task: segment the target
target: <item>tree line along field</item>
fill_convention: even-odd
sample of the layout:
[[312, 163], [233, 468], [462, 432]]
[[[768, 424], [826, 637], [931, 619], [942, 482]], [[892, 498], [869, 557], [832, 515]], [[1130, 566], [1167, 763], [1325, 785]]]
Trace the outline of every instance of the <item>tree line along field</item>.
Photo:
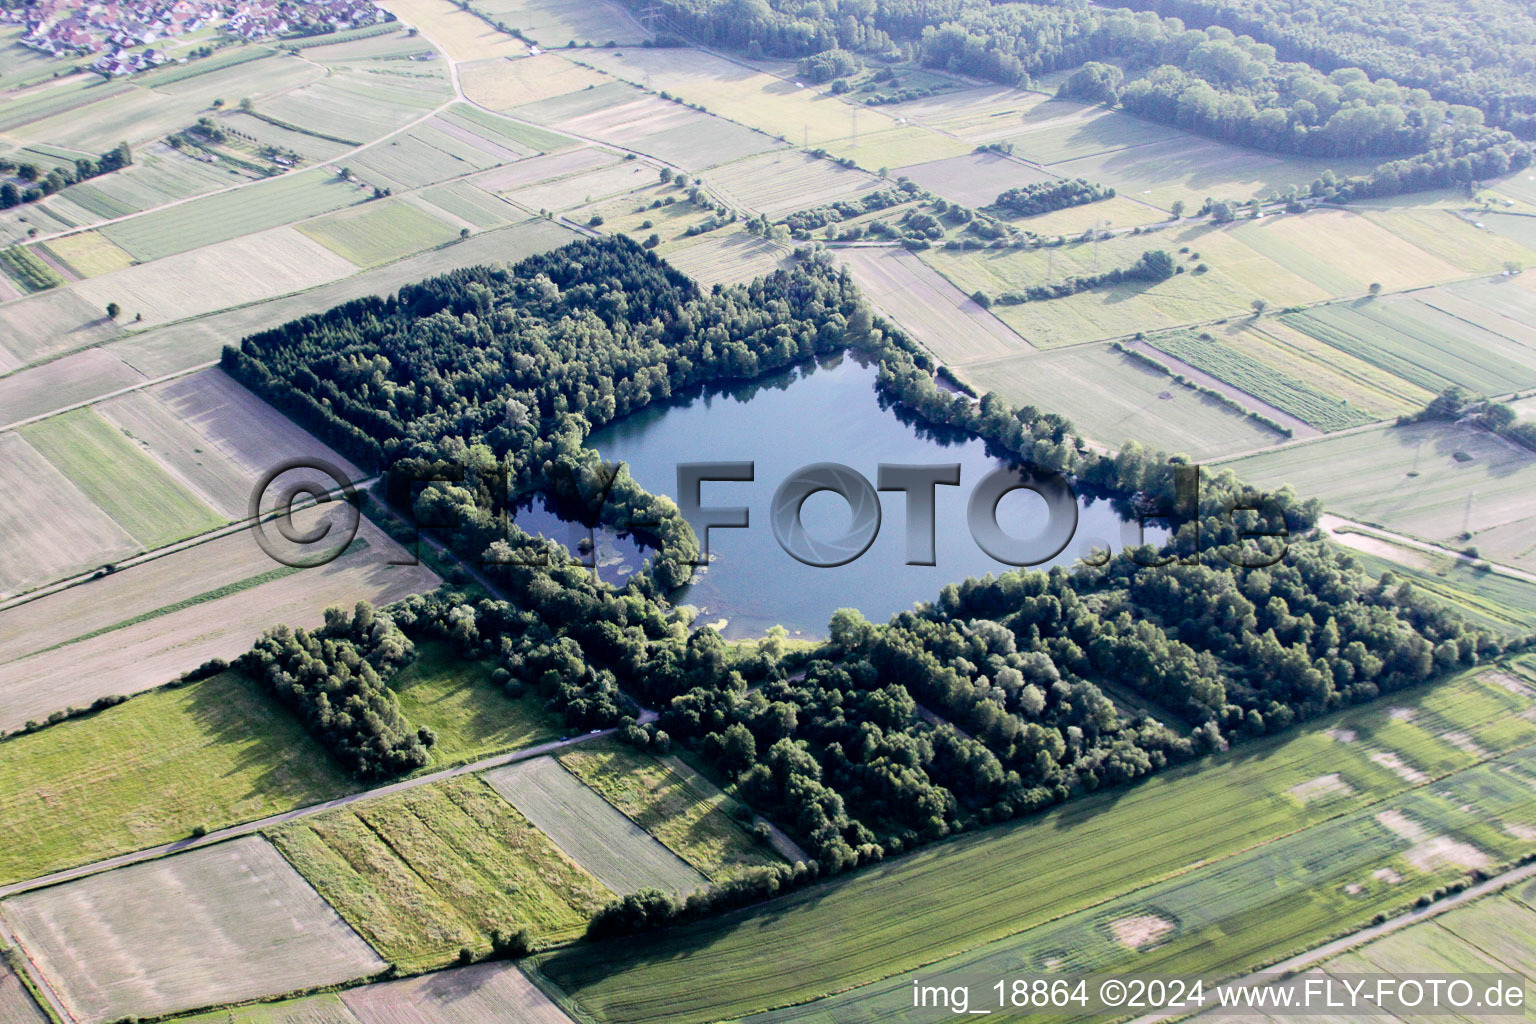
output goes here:
[[[1318, 940], [1380, 910], [1398, 907], [1464, 869], [1444, 859], [1473, 858], [1458, 842], [1497, 862], [1530, 850], [1531, 842], [1504, 831], [1501, 823], [1528, 820], [1536, 797], [1529, 751], [1536, 729], [1522, 716], [1530, 691], [1513, 692], [1495, 672], [1331, 716], [1302, 734], [1266, 740], [1206, 764], [1156, 777], [1128, 792], [1088, 798], [1027, 823], [990, 829], [788, 897], [772, 916], [737, 914], [678, 929], [637, 950], [612, 943], [573, 947], [536, 958], [537, 968], [582, 1010], [604, 1021], [700, 1021], [734, 1017], [874, 982], [947, 949], [979, 948], [1040, 969], [1085, 941], [1102, 964], [1131, 952], [1116, 937], [1115, 922], [1146, 915], [1148, 885], [1190, 915], [1190, 927], [1166, 936], [1158, 961], [1166, 974], [1215, 927], [1223, 932], [1220, 969], [1231, 972]], [[910, 996], [905, 975], [896, 982], [840, 996], [805, 1013], [858, 1005], [879, 1016]], [[1313, 864], [1333, 881], [1318, 887], [1302, 873], [1259, 885], [1245, 881], [1255, 872], [1272, 879], [1276, 863]], [[1392, 811], [1423, 826], [1423, 837], [1411, 842], [1376, 819]], [[1390, 868], [1404, 882], [1391, 884], [1371, 872]], [[909, 922], [920, 912], [925, 927], [913, 930]]]
[[15, 1024], [51, 1024], [50, 1020], [9, 962], [8, 957], [14, 954], [12, 950], [0, 947], [0, 1013], [4, 1013], [4, 1019]]
[[265, 839], [249, 837], [168, 858], [151, 861], [6, 899], [0, 906], [25, 949], [75, 1018], [85, 1024], [104, 1024], [132, 1013], [162, 1014], [170, 1011], [258, 997], [278, 988], [324, 986], [372, 974], [385, 966], [373, 952], [300, 877]]

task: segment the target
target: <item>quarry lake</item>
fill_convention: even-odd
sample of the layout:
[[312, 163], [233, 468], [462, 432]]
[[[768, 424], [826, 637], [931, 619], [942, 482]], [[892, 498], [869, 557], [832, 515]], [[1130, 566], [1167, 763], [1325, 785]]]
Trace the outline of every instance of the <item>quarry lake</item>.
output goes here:
[[[710, 565], [697, 569], [693, 583], [677, 596], [730, 638], [757, 636], [777, 623], [800, 637], [821, 638], [834, 611], [854, 606], [875, 622], [937, 596], [946, 583], [1014, 568], [989, 556], [978, 545], [967, 523], [967, 504], [977, 483], [1004, 463], [977, 437], [957, 432], [937, 432], [881, 401], [875, 387], [877, 368], [847, 356], [794, 368], [753, 382], [707, 389], [654, 405], [594, 432], [588, 441], [608, 462], [622, 461], [645, 489], [678, 499], [677, 464], [721, 461], [754, 463], [753, 481], [705, 481], [699, 503], [706, 509], [747, 507], [749, 528], [713, 528], [709, 534]], [[814, 463], [841, 463], [875, 484], [881, 463], [911, 465], [959, 464], [960, 485], [935, 487], [934, 565], [907, 564], [907, 495], [899, 491], [880, 491], [881, 523], [875, 540], [858, 558], [833, 568], [802, 564], [782, 548], [769, 521], [774, 490], [800, 469]], [[1077, 526], [1060, 554], [1036, 568], [1070, 564], [1096, 548], [1115, 551], [1138, 542], [1137, 526], [1123, 519], [1108, 501], [1077, 495]], [[996, 523], [1008, 536], [1024, 539], [1041, 536], [1046, 522], [1046, 501], [1031, 491], [1019, 489], [1006, 494], [996, 506]], [[805, 499], [800, 519], [811, 538], [832, 537], [848, 531], [853, 515], [847, 500], [824, 490]], [[602, 578], [617, 584], [638, 565], [642, 552], [632, 540], [608, 535], [597, 538], [597, 560]], [[518, 523], [569, 543], [555, 517], [537, 505]], [[1161, 541], [1167, 534], [1148, 525], [1147, 541]]]

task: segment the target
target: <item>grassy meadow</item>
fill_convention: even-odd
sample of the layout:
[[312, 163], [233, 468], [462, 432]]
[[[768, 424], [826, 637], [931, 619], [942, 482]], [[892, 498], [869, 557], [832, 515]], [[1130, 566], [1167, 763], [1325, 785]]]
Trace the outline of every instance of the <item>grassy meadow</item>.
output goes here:
[[98, 713], [0, 741], [0, 881], [17, 881], [111, 855], [186, 838], [195, 827], [215, 828], [326, 800], [350, 791], [354, 785], [292, 716], [243, 675], [230, 672], [186, 687], [155, 690]]
[[565, 856], [548, 838], [479, 778], [466, 776], [358, 804], [282, 827], [270, 836], [291, 863], [384, 958], [406, 968], [442, 967], [456, 958], [461, 947], [488, 953], [491, 931], [526, 927], [539, 943], [575, 938], [588, 919], [613, 894]]

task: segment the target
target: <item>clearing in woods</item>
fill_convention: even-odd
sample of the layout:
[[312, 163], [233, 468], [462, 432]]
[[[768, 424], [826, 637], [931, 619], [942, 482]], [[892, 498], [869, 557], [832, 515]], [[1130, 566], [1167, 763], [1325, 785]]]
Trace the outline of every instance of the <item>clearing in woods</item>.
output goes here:
[[[1454, 867], [1420, 873], [1403, 856], [1411, 844], [1375, 822], [1387, 806], [1503, 858], [1532, 848], [1491, 823], [1535, 813], [1536, 726], [1517, 716], [1529, 700], [1470, 672], [1444, 684], [1332, 715], [1311, 727], [1155, 776], [1127, 790], [1092, 796], [1024, 822], [987, 829], [776, 900], [773, 914], [734, 914], [673, 930], [646, 942], [585, 943], [540, 956], [536, 967], [586, 1010], [610, 1022], [692, 1022], [732, 1018], [895, 975], [893, 980], [785, 1012], [784, 1019], [886, 1019], [910, 993], [909, 967], [946, 949], [975, 949], [947, 965], [957, 970], [1045, 970], [1049, 960], [1066, 957], [1071, 970], [1126, 969], [1129, 961], [1167, 973], [1196, 970], [1188, 958], [1220, 948], [1219, 970], [1239, 970], [1277, 948], [1297, 948], [1351, 923], [1403, 905], [1461, 873]], [[1180, 924], [1158, 946], [1132, 954], [1113, 939], [1112, 922], [1149, 913]], [[1285, 790], [1328, 772], [1338, 772], [1356, 791], [1303, 804]], [[1442, 778], [1417, 789], [1369, 756], [1387, 750]], [[1466, 734], [1493, 758], [1483, 759], [1437, 737], [1447, 729]], [[1328, 730], [1342, 722], [1354, 732], [1356, 743], [1337, 743]], [[1381, 867], [1393, 869], [1401, 885], [1371, 877]], [[1405, 703], [1418, 711], [1410, 721], [1392, 712]], [[924, 928], [910, 928], [914, 913], [923, 914]], [[1277, 879], [1275, 864], [1296, 866]]]
[[695, 770], [673, 758], [652, 756], [610, 739], [572, 749], [557, 756], [560, 763], [620, 811], [709, 878], [718, 879], [741, 873], [744, 869], [776, 863], [778, 859], [765, 847], [755, 843], [732, 818], [730, 811], [751, 813]]
[[487, 772], [485, 780], [553, 841], [559, 848], [615, 893], [625, 895], [648, 887], [688, 894], [705, 883], [701, 875], [551, 757], [540, 757]]
[[0, 742], [0, 883], [29, 879], [80, 864], [185, 838], [198, 826], [211, 830], [330, 799], [355, 787], [291, 713], [242, 673], [230, 671], [198, 683], [156, 690], [104, 711]]
[[131, 1014], [155, 1015], [294, 990], [335, 984], [375, 973], [386, 966], [264, 838], [247, 837], [12, 897], [1, 905], [23, 945], [73, 1015], [84, 1024], [100, 1024]]
[[413, 726], [430, 728], [438, 738], [432, 749], [432, 763], [439, 767], [478, 759], [500, 751], [525, 748], [557, 738], [563, 729], [559, 718], [545, 709], [535, 694], [512, 698], [490, 679], [494, 665], [460, 658], [445, 641], [423, 641], [417, 645], [415, 659], [389, 682], [405, 717]]
[[295, 866], [380, 954], [403, 967], [418, 968], [447, 965], [465, 948], [488, 953], [493, 929], [509, 933], [525, 926], [539, 944], [575, 938], [612, 893], [562, 854], [549, 839], [479, 778], [465, 776], [368, 801], [282, 827], [271, 838]]

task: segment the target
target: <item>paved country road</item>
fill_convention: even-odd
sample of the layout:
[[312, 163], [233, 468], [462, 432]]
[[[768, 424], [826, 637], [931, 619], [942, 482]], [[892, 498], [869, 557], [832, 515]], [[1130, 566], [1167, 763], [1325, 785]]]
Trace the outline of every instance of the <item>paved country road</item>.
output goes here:
[[[212, 831], [201, 837], [193, 837], [67, 869], [29, 880], [0, 886], [0, 898], [68, 881], [125, 866], [251, 834], [275, 826], [320, 814], [363, 801], [386, 796], [442, 781], [553, 753], [571, 746], [616, 734], [617, 729], [606, 729], [501, 754], [320, 803], [287, 811], [261, 819]], [[644, 725], [658, 718], [654, 711], [645, 710], [639, 715], [638, 722]]]

